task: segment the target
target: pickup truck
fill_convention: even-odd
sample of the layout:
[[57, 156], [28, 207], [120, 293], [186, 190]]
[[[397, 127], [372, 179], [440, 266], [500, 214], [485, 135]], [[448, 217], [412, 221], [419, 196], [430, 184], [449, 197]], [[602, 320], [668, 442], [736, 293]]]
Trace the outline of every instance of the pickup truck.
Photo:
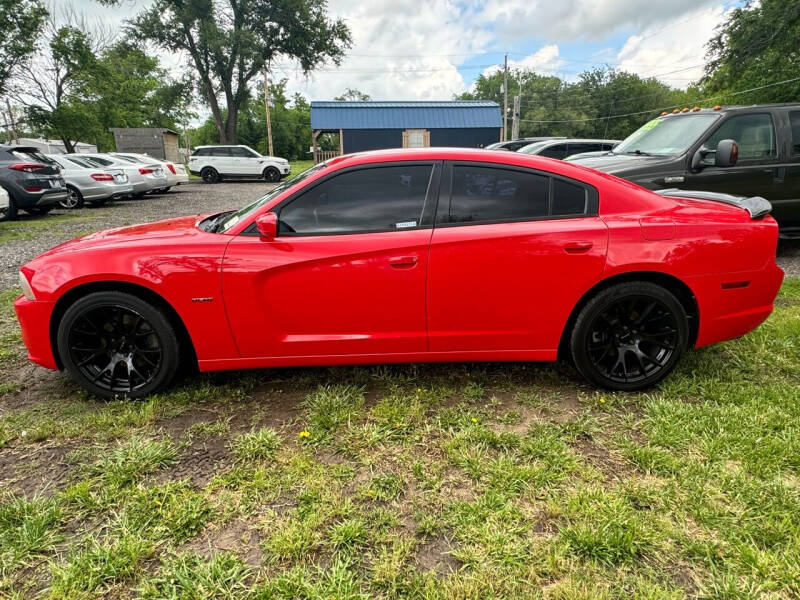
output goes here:
[[800, 104], [782, 104], [683, 109], [665, 113], [645, 124], [608, 153], [600, 156], [576, 158], [573, 162], [618, 176], [653, 190], [674, 189], [713, 192], [768, 199], [772, 206], [772, 215], [779, 224], [781, 238], [800, 238]]

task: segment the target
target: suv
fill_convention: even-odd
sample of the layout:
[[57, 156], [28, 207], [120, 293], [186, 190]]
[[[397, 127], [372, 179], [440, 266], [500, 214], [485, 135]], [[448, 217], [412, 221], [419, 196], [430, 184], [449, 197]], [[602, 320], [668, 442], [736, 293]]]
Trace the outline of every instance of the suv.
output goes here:
[[31, 214], [44, 214], [50, 211], [56, 202], [63, 200], [68, 196], [65, 182], [57, 166], [41, 154], [37, 148], [24, 146], [6, 145], [0, 147], [0, 184], [9, 194], [9, 204], [5, 211], [0, 213], [0, 221], [14, 220], [20, 208]]
[[651, 120], [628, 137], [606, 155], [577, 159], [572, 162], [613, 174], [653, 190], [678, 189], [765, 197], [772, 205], [772, 216], [779, 222], [781, 238], [800, 238], [800, 103], [782, 104], [683, 109]]
[[619, 142], [619, 140], [581, 139], [559, 139], [536, 142], [532, 143], [523, 147], [518, 150], [518, 153], [536, 155], [563, 160], [569, 156], [581, 153], [603, 151], [607, 152], [613, 149]]
[[192, 174], [201, 176], [206, 183], [215, 183], [220, 181], [224, 178], [258, 178], [270, 182], [278, 182], [281, 178], [290, 174], [291, 169], [288, 161], [281, 158], [261, 155], [247, 146], [239, 145], [217, 145], [213, 146], [198, 146], [189, 159], [189, 169]]

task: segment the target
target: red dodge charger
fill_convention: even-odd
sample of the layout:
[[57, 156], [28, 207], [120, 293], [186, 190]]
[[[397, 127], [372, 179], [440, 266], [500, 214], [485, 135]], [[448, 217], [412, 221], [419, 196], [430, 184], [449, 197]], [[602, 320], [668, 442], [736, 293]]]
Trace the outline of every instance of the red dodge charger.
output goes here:
[[282, 366], [428, 361], [549, 361], [567, 357], [592, 384], [618, 390], [641, 390], [668, 375], [684, 351], [744, 335], [766, 320], [784, 275], [774, 261], [778, 231], [765, 199], [683, 192], [657, 194], [617, 178], [570, 163], [515, 153], [459, 149], [387, 150], [344, 156], [313, 167], [241, 209], [103, 231], [63, 243], [21, 267], [23, 295], [14, 303], [31, 360], [50, 369], [66, 369], [79, 384], [101, 396], [142, 396], [166, 387], [183, 360], [195, 361], [201, 371]]

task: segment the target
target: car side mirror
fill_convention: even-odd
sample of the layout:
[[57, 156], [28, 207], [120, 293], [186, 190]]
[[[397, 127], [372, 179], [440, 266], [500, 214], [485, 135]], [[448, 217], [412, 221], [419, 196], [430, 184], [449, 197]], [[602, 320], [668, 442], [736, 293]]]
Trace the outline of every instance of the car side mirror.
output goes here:
[[738, 145], [734, 140], [730, 139], [720, 140], [717, 146], [715, 156], [715, 167], [730, 167], [735, 166], [738, 160]]
[[278, 220], [277, 215], [271, 211], [258, 216], [256, 219], [256, 227], [262, 239], [266, 241], [273, 240], [277, 236]]

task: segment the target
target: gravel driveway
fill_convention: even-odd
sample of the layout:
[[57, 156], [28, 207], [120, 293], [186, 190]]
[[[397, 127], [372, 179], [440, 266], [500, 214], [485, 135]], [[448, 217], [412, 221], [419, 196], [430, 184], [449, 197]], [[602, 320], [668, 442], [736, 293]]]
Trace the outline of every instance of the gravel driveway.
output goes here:
[[[60, 242], [100, 229], [133, 224], [190, 214], [211, 213], [241, 206], [271, 190], [275, 185], [262, 182], [247, 182], [227, 183], [214, 185], [191, 183], [175, 188], [169, 193], [156, 196], [147, 196], [140, 200], [117, 201], [101, 208], [86, 208], [76, 211], [55, 210], [47, 217], [32, 217], [23, 212], [18, 222], [0, 223], [0, 290], [17, 286], [17, 272], [20, 265]], [[800, 276], [800, 241], [780, 243], [778, 251], [778, 262], [788, 275]]]

